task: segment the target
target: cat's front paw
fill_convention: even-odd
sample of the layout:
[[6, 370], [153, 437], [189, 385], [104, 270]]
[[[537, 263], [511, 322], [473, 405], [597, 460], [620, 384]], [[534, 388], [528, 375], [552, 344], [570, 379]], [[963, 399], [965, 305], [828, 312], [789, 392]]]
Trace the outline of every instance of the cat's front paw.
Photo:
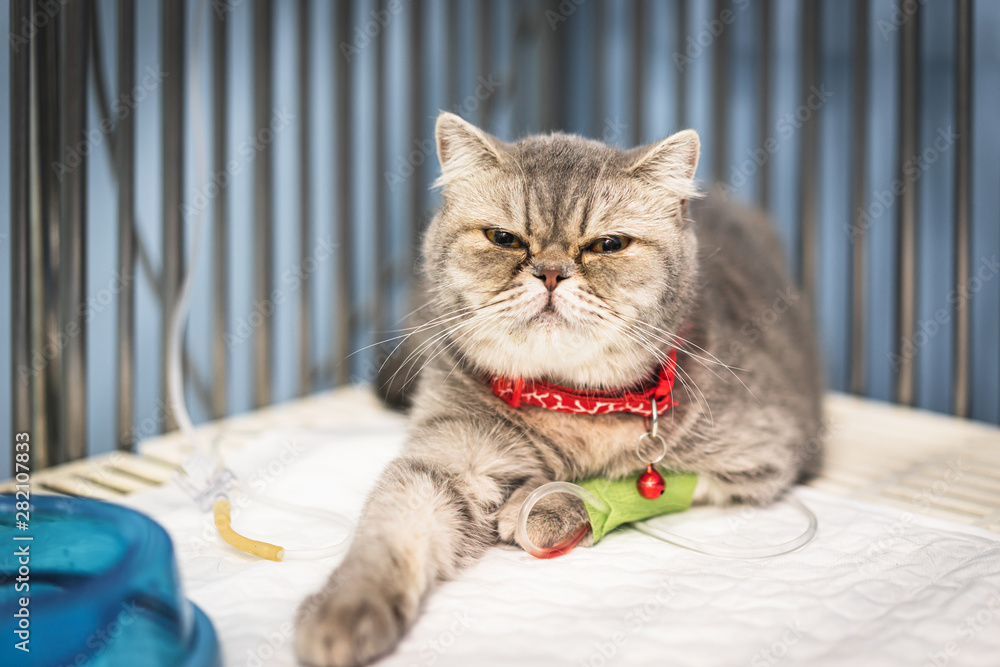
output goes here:
[[373, 583], [355, 584], [339, 587], [333, 583], [306, 599], [297, 612], [295, 643], [297, 657], [304, 663], [318, 667], [350, 667], [367, 664], [390, 650], [396, 645], [415, 615], [416, 605], [406, 600], [406, 596], [394, 593]]
[[[564, 494], [553, 494], [544, 497], [534, 506], [528, 518], [526, 528], [529, 539], [537, 548], [548, 549], [572, 540], [585, 526], [589, 526], [589, 518], [584, 505], [578, 498]], [[499, 512], [497, 518], [498, 533], [501, 540], [511, 543], [516, 543], [515, 536], [517, 521], [521, 506], [527, 495], [542, 483], [537, 483], [526, 485], [514, 492]], [[592, 534], [588, 532], [577, 544], [586, 547], [592, 545]]]

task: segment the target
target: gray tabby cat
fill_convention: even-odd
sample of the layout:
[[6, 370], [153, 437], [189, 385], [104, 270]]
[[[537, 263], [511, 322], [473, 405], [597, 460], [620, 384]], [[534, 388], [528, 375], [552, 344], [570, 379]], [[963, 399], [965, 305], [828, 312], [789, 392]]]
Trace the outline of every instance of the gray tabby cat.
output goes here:
[[[436, 584], [453, 577], [497, 542], [512, 543], [517, 511], [526, 494], [547, 481], [628, 475], [644, 467], [634, 448], [645, 421], [638, 414], [572, 415], [531, 406], [514, 409], [490, 391], [490, 376], [534, 378], [578, 389], [619, 390], [643, 385], [672, 347], [678, 349], [677, 405], [660, 418], [669, 448], [664, 466], [701, 474], [695, 501], [768, 503], [819, 463], [822, 384], [809, 308], [791, 286], [782, 265], [780, 244], [763, 215], [728, 205], [718, 196], [692, 204], [700, 142], [694, 130], [680, 132], [654, 145], [623, 151], [579, 137], [554, 133], [505, 144], [454, 115], [442, 113], [435, 127], [445, 201], [425, 237], [423, 271], [432, 312], [395, 367], [421, 367], [414, 394], [400, 395], [400, 374], [390, 384], [394, 399], [412, 401], [411, 431], [404, 453], [385, 470], [367, 502], [353, 544], [323, 590], [306, 600], [298, 613], [296, 644], [299, 659], [314, 665], [362, 665], [391, 650], [415, 620], [422, 600]], [[567, 496], [550, 496], [533, 513], [528, 535], [541, 546], [556, 544], [587, 519], [581, 503]]]

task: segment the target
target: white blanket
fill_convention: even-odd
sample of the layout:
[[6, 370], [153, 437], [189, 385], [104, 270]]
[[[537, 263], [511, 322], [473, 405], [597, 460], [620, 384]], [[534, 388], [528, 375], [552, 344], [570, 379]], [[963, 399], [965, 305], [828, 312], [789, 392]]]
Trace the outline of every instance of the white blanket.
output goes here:
[[[419, 620], [396, 651], [379, 663], [386, 666], [509, 665], [524, 667], [631, 665], [937, 665], [1000, 665], [1000, 535], [802, 488], [795, 492], [819, 517], [819, 533], [811, 544], [795, 553], [764, 560], [723, 560], [674, 547], [628, 528], [612, 533], [593, 549], [579, 548], [555, 560], [537, 560], [513, 547], [495, 547], [478, 563], [432, 593]], [[257, 560], [228, 548], [215, 535], [210, 516], [200, 513], [180, 490], [172, 485], [130, 497], [126, 503], [158, 519], [173, 536], [188, 596], [211, 617], [219, 635], [226, 665], [293, 665], [292, 620], [298, 601], [321, 585], [340, 558], [276, 563]], [[242, 478], [266, 494], [288, 502], [332, 509], [355, 519], [376, 476], [402, 445], [404, 419], [384, 413], [338, 432], [291, 430], [263, 432], [228, 463]], [[785, 505], [759, 512], [699, 510], [669, 519], [681, 530], [707, 541], [779, 542], [800, 533], [804, 519]], [[289, 547], [314, 547], [337, 540], [336, 531], [319, 519], [282, 513], [255, 503], [234, 516], [234, 527], [249, 535]]]

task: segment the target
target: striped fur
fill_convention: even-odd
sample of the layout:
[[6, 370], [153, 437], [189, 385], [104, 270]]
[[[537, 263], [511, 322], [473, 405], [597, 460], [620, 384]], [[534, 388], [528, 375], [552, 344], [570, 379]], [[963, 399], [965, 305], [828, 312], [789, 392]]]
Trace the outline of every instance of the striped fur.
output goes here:
[[[615, 389], [633, 386], [646, 377], [672, 345], [679, 350], [678, 402], [660, 422], [668, 444], [667, 465], [701, 474], [699, 501], [767, 503], [819, 464], [821, 450], [821, 380], [808, 303], [791, 287], [782, 265], [780, 245], [763, 215], [730, 205], [716, 194], [694, 204], [698, 135], [688, 130], [648, 147], [623, 152], [579, 137], [556, 134], [505, 144], [450, 114], [441, 114], [436, 127], [445, 201], [425, 237], [423, 275], [427, 305], [417, 313], [416, 330], [391, 356], [379, 384], [387, 399], [411, 407], [411, 431], [404, 454], [384, 472], [366, 505], [354, 544], [326, 587], [303, 604], [297, 626], [297, 652], [303, 661], [317, 665], [362, 665], [390, 650], [416, 618], [422, 598], [438, 583], [450, 578], [498, 541], [511, 542], [518, 507], [528, 492], [547, 481], [626, 475], [642, 465], [633, 448], [644, 421], [633, 414], [571, 415], [530, 407], [515, 410], [493, 395], [485, 379], [492, 374], [537, 378], [579, 388]], [[540, 505], [528, 530], [537, 544], [554, 544], [586, 519], [579, 503], [556, 498]], [[633, 239], [621, 252], [603, 255], [586, 251], [592, 240], [612, 233]], [[487, 228], [502, 228], [527, 242], [523, 250], [496, 247], [483, 234]], [[564, 278], [550, 294], [537, 276], [554, 269]]]

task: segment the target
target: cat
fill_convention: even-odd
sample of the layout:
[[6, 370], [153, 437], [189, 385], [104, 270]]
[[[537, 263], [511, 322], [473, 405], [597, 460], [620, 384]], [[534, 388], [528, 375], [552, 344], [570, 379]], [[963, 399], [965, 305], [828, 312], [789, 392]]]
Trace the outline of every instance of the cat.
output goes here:
[[[391, 650], [416, 619], [421, 602], [436, 584], [453, 577], [495, 543], [512, 543], [516, 516], [525, 496], [544, 482], [597, 476], [622, 477], [646, 467], [636, 452], [636, 439], [645, 431], [644, 418], [636, 414], [576, 415], [530, 406], [514, 408], [491, 391], [492, 377], [537, 379], [577, 389], [611, 392], [644, 385], [673, 347], [677, 355], [676, 405], [659, 418], [667, 445], [664, 467], [699, 473], [696, 502], [766, 504], [821, 463], [822, 381], [809, 304], [793, 287], [783, 267], [781, 245], [763, 214], [734, 206], [717, 192], [701, 200], [694, 179], [700, 148], [698, 133], [687, 129], [649, 146], [624, 151], [577, 136], [555, 133], [506, 144], [450, 113], [441, 113], [435, 127], [444, 204], [429, 226], [423, 244], [422, 278], [428, 295], [425, 321], [390, 360], [392, 372], [378, 381], [387, 400], [410, 404], [411, 424], [404, 452], [381, 475], [364, 508], [352, 546], [323, 589], [303, 602], [297, 617], [296, 648], [300, 660], [313, 665], [361, 665]], [[573, 497], [548, 496], [532, 514], [527, 533], [541, 547], [558, 543], [587, 520], [582, 504]]]

